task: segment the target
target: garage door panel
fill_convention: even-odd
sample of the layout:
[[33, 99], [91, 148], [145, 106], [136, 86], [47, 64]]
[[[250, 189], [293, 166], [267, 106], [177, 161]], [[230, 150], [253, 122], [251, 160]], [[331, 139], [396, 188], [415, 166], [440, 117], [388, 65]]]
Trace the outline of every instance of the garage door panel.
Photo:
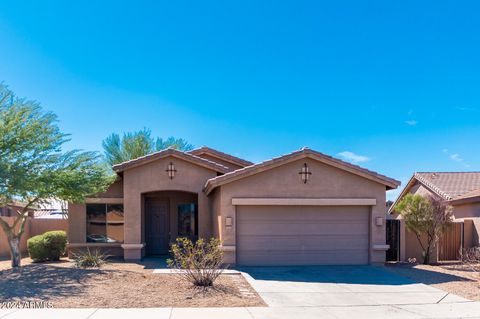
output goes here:
[[363, 207], [277, 206], [237, 206], [237, 264], [242, 265], [283, 265], [364, 264], [368, 263], [369, 207]]
[[269, 266], [286, 265], [284, 266], [293, 265], [359, 265], [368, 263], [368, 257], [365, 253], [354, 250], [340, 251], [336, 250], [332, 251], [314, 251], [307, 253], [302, 253], [295, 250], [280, 252], [270, 252], [267, 259], [263, 253], [257, 251], [247, 252], [242, 255], [242, 265]]
[[239, 230], [238, 235], [256, 235], [264, 232], [265, 228], [268, 228], [268, 232], [272, 234], [296, 235], [300, 234], [307, 235], [323, 234], [330, 235], [344, 234], [363, 235], [368, 234], [368, 226], [365, 221], [359, 222], [342, 223], [342, 222], [335, 223], [335, 221], [319, 222], [317, 221], [307, 220], [302, 223], [297, 221], [293, 222], [280, 222], [274, 219], [269, 224], [266, 220], [264, 223], [259, 223], [254, 220], [243, 221], [239, 222]]
[[244, 249], [250, 251], [264, 251], [299, 250], [303, 251], [307, 250], [328, 250], [334, 247], [338, 250], [342, 250], [363, 249], [368, 246], [368, 239], [364, 236], [355, 236], [351, 235], [347, 236], [327, 236], [318, 235], [316, 236], [304, 236], [300, 237], [294, 236], [276, 236], [273, 238], [269, 236], [256, 236], [242, 237], [237, 244], [239, 247], [249, 247]]

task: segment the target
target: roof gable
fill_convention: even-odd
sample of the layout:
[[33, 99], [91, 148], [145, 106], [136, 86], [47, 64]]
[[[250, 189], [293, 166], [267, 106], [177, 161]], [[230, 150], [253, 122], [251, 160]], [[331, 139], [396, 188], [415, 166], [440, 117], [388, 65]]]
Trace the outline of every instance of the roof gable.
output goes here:
[[175, 157], [186, 161], [218, 172], [225, 173], [230, 171], [228, 167], [186, 152], [184, 152], [171, 148], [169, 148], [156, 152], [131, 160], [112, 166], [113, 170], [118, 173], [122, 172], [129, 169], [150, 163], [154, 161], [168, 157]]
[[201, 157], [205, 154], [210, 156], [214, 158], [217, 158], [224, 161], [229, 163], [234, 164], [237, 166], [244, 167], [249, 166], [254, 164], [254, 163], [226, 153], [204, 146], [203, 147], [190, 151], [187, 153]]
[[443, 198], [449, 200], [453, 199], [459, 196], [465, 195], [467, 193], [480, 188], [480, 172], [415, 172], [415, 178], [423, 184], [432, 189], [436, 193]]
[[276, 158], [275, 158], [253, 165], [227, 173], [223, 175], [208, 180], [205, 186], [205, 192], [208, 194], [215, 188], [222, 185], [263, 172], [288, 163], [304, 158], [309, 158], [334, 167], [347, 171], [351, 173], [365, 178], [385, 185], [389, 189], [397, 188], [400, 184], [400, 182], [396, 180], [366, 169], [356, 165], [351, 164], [316, 151], [311, 150], [307, 148], [302, 149]]
[[424, 186], [427, 189], [444, 200], [454, 202], [458, 200], [468, 199], [480, 196], [480, 172], [415, 172], [388, 211], [392, 213], [400, 200], [404, 197], [417, 182]]

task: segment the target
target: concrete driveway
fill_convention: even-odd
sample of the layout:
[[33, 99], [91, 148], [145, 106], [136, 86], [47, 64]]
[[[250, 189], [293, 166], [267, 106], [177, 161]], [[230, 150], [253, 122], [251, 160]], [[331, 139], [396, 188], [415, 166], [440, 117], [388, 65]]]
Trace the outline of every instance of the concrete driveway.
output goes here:
[[272, 318], [279, 318], [289, 313], [297, 318], [305, 318], [322, 316], [322, 318], [372, 318], [376, 317], [421, 318], [480, 317], [480, 304], [426, 285], [413, 282], [408, 279], [389, 272], [382, 267], [370, 266], [317, 266], [313, 267], [245, 267], [240, 269], [249, 282], [257, 291], [270, 308], [249, 308], [250, 312], [255, 317]]

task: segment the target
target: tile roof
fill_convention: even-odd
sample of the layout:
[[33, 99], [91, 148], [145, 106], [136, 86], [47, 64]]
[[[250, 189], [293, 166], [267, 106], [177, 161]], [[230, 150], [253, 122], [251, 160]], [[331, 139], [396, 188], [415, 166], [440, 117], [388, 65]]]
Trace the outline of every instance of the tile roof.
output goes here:
[[254, 163], [235, 156], [222, 152], [206, 146], [201, 147], [188, 152], [189, 153], [195, 155], [200, 156], [203, 154], [208, 154], [212, 156], [243, 167], [249, 166], [254, 164]]
[[455, 198], [455, 200], [469, 199], [471, 198], [480, 197], [480, 189], [476, 189], [463, 195], [461, 195]]
[[305, 147], [299, 150], [256, 164], [242, 168], [208, 180], [205, 186], [205, 192], [208, 194], [216, 187], [244, 177], [246, 177], [269, 169], [290, 161], [305, 157], [310, 157], [325, 163], [378, 182], [385, 184], [388, 189], [395, 189], [400, 185], [400, 181], [388, 177], [361, 167], [310, 149]]
[[192, 154], [171, 148], [169, 148], [156, 152], [134, 159], [121, 163], [112, 166], [113, 170], [118, 173], [130, 168], [139, 166], [168, 156], [172, 156], [183, 159], [190, 162], [195, 163], [201, 166], [207, 167], [218, 172], [224, 173], [230, 171], [228, 167]]
[[456, 199], [469, 193], [475, 191], [480, 191], [480, 172], [418, 172], [414, 174], [415, 178], [440, 196], [448, 200]]

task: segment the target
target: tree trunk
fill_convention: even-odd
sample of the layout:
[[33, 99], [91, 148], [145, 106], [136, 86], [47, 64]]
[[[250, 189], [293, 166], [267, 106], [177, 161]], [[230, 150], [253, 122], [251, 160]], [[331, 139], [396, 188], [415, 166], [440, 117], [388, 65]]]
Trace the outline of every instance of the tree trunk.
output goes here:
[[427, 248], [425, 252], [424, 259], [424, 260], [423, 264], [427, 265], [430, 264], [430, 246], [431, 245], [427, 246]]
[[19, 267], [21, 263], [21, 259], [20, 240], [20, 236], [9, 236], [8, 239], [11, 255], [11, 263], [12, 267]]

